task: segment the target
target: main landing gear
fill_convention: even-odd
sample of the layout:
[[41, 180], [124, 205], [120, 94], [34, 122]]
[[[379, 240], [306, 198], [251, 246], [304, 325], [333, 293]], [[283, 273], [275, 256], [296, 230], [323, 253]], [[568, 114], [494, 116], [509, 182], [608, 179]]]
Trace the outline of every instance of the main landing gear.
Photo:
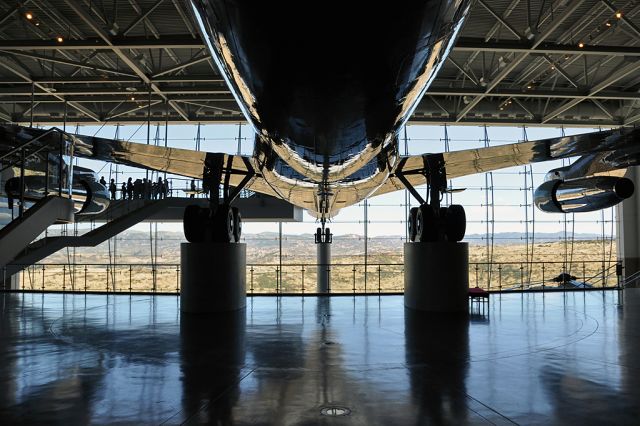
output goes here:
[[423, 156], [423, 169], [411, 172], [424, 175], [428, 185], [428, 202], [426, 202], [410, 183], [402, 169], [407, 160], [403, 159], [395, 172], [396, 176], [419, 202], [421, 207], [411, 209], [408, 221], [409, 232], [411, 242], [404, 243], [404, 263], [405, 267], [404, 282], [404, 303], [407, 308], [434, 313], [453, 313], [466, 315], [468, 311], [469, 276], [468, 271], [468, 243], [460, 242], [464, 237], [466, 226], [465, 210], [460, 205], [440, 206], [441, 196], [446, 190], [446, 173], [444, 159], [441, 154], [429, 154]]
[[466, 217], [464, 209], [461, 205], [452, 205], [448, 207], [440, 207], [437, 214], [435, 209], [429, 204], [424, 203], [419, 207], [415, 207], [410, 210], [408, 220], [409, 238], [411, 242], [427, 242], [444, 241], [457, 242], [461, 241], [464, 237], [466, 229]]
[[239, 242], [241, 237], [242, 227], [242, 219], [238, 208], [222, 204], [214, 211], [210, 208], [203, 208], [197, 205], [190, 205], [185, 208], [184, 217], [184, 231], [186, 239], [190, 242]]
[[463, 240], [466, 229], [466, 215], [464, 209], [461, 205], [451, 205], [447, 207], [440, 206], [441, 196], [446, 190], [446, 172], [442, 155], [425, 155], [424, 160], [424, 169], [417, 172], [424, 175], [428, 181], [429, 202], [425, 201], [408, 180], [402, 170], [404, 162], [399, 165], [396, 175], [405, 186], [418, 201], [421, 206], [412, 208], [407, 219], [410, 242], [436, 242], [441, 241], [458, 242]]
[[[210, 154], [205, 158], [205, 165], [203, 175], [203, 188], [209, 192], [209, 208], [204, 208], [197, 205], [190, 205], [185, 208], [183, 220], [184, 232], [187, 241], [194, 243], [210, 242], [231, 243], [240, 241], [242, 232], [242, 218], [238, 208], [230, 206], [232, 202], [255, 174], [251, 165], [247, 160], [243, 158], [248, 171], [245, 172], [232, 169], [233, 156], [228, 156], [226, 167], [224, 163], [224, 154]], [[229, 183], [231, 173], [244, 174], [244, 178], [237, 187], [230, 188]], [[223, 198], [221, 204], [219, 191], [221, 183], [223, 184]], [[222, 183], [223, 172], [225, 177]]]

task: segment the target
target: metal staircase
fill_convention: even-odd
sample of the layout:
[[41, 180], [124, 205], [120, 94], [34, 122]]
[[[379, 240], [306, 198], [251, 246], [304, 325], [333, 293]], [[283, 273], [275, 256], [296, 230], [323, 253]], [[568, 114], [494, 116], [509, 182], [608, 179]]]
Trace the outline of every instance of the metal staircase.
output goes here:
[[43, 238], [30, 244], [5, 267], [6, 275], [12, 275], [33, 264], [38, 262], [59, 250], [68, 247], [94, 247], [98, 245], [164, 209], [171, 208], [176, 204], [182, 204], [182, 199], [168, 198], [161, 200], [139, 200], [138, 207], [80, 236], [60, 236]]
[[7, 264], [16, 258], [20, 253], [26, 247], [39, 235], [43, 232], [51, 225], [55, 223], [64, 223], [73, 222], [74, 212], [74, 206], [73, 201], [67, 198], [56, 196], [46, 196], [31, 207], [21, 216], [15, 219], [6, 226], [0, 230], [0, 268], [5, 268]]

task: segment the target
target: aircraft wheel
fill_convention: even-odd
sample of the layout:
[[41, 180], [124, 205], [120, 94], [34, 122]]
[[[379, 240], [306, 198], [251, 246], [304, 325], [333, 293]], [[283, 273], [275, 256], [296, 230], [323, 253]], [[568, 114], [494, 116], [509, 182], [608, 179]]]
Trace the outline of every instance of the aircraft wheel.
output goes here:
[[416, 241], [416, 224], [416, 217], [419, 209], [418, 207], [414, 207], [410, 209], [408, 218], [407, 219], [408, 232], [409, 236], [409, 241], [414, 242], [412, 241]]
[[196, 205], [190, 205], [185, 208], [183, 219], [183, 227], [185, 236], [188, 242], [199, 243], [204, 241], [206, 232], [205, 231], [206, 224], [203, 218], [205, 215], [203, 209]]
[[214, 222], [215, 230], [214, 237], [214, 241], [219, 242], [227, 242], [235, 241], [234, 231], [235, 233], [234, 221], [235, 223], [233, 209], [227, 206], [219, 206]]
[[459, 205], [452, 205], [447, 208], [446, 214], [444, 217], [445, 231], [448, 241], [457, 242], [462, 241], [465, 235], [466, 229], [466, 215], [463, 206]]
[[242, 218], [239, 209], [236, 207], [232, 207], [233, 216], [234, 220], [234, 237], [233, 241], [238, 242], [240, 241], [242, 232]]
[[438, 237], [435, 213], [431, 205], [425, 204], [418, 209], [416, 216], [416, 241], [427, 242], [437, 241], [437, 237]]

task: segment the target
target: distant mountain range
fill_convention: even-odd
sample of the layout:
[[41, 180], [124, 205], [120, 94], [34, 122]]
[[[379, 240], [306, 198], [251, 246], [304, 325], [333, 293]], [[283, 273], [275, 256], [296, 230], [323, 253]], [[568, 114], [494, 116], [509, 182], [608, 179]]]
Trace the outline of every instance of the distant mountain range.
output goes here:
[[[77, 263], [109, 263], [112, 255], [117, 252], [118, 262], [122, 264], [133, 263], [142, 263], [151, 261], [151, 253], [157, 253], [157, 261], [161, 263], [180, 263], [180, 243], [186, 241], [182, 232], [158, 231], [157, 236], [152, 242], [149, 232], [137, 230], [128, 230], [119, 235], [116, 241], [105, 242], [99, 246], [69, 251], [61, 250], [48, 258], [47, 263], [65, 263], [69, 261], [69, 253], [75, 252]], [[280, 249], [277, 232], [264, 232], [255, 234], [246, 234], [243, 239], [247, 244], [247, 262], [252, 263], [270, 263], [277, 262]], [[393, 263], [402, 261], [404, 236], [397, 235], [370, 238], [367, 243], [367, 251], [371, 262]], [[314, 235], [310, 233], [294, 235], [283, 235], [282, 252], [285, 261], [291, 263], [315, 262]], [[506, 232], [494, 234], [495, 261], [520, 261], [527, 250], [523, 248], [526, 241], [524, 233]], [[361, 262], [365, 251], [364, 236], [356, 234], [334, 235], [332, 256], [345, 262]], [[563, 232], [554, 233], [537, 233], [534, 238], [537, 245], [536, 256], [547, 260], [562, 248]], [[580, 249], [575, 248], [575, 255], [591, 258], [601, 252], [601, 244], [594, 242], [600, 235], [589, 233], [574, 234], [574, 239], [581, 244]], [[484, 261], [486, 240], [484, 234], [469, 234], [466, 239], [471, 245], [470, 259], [477, 261]]]
[[[503, 244], [510, 244], [508, 243], [520, 244], [526, 240], [526, 234], [515, 232], [501, 232], [493, 234], [494, 243]], [[553, 233], [541, 233], [529, 234], [529, 241], [534, 237], [536, 242], [547, 242], [562, 241], [564, 238], [564, 232], [557, 232]], [[247, 234], [243, 236], [246, 241], [263, 240], [277, 240], [279, 233], [271, 232], [264, 232], [255, 234]], [[485, 244], [486, 238], [486, 234], [469, 234], [465, 236], [465, 241], [471, 244]], [[573, 239], [581, 241], [595, 240], [601, 238], [601, 234], [589, 233], [577, 233], [573, 235]], [[333, 240], [337, 242], [347, 240], [363, 240], [365, 236], [358, 234], [343, 234], [339, 235], [334, 235]], [[381, 240], [390, 241], [397, 241], [400, 243], [404, 241], [404, 235], [392, 235], [386, 236], [370, 237], [370, 241], [377, 241]], [[314, 234], [303, 234], [289, 235], [283, 234], [283, 239], [290, 240], [305, 240], [314, 241]], [[571, 235], [569, 232], [566, 238], [571, 239]]]

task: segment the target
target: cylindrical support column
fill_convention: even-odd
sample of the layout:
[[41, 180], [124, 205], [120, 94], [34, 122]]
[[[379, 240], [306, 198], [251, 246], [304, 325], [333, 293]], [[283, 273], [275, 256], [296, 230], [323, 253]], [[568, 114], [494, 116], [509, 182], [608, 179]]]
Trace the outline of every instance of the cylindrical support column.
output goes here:
[[246, 304], [246, 244], [242, 243], [181, 243], [181, 311], [188, 313], [210, 313], [232, 311], [244, 308]]
[[331, 258], [331, 243], [327, 242], [316, 242], [317, 256], [317, 293], [328, 293], [330, 289], [330, 280]]
[[[618, 258], [622, 260], [624, 268], [623, 273], [624, 279], [627, 279], [636, 273], [640, 271], [640, 171], [638, 167], [631, 167], [627, 169], [625, 176], [633, 181], [636, 187], [635, 194], [617, 205], [616, 213], [618, 218], [617, 225], [617, 244]], [[626, 284], [637, 288], [639, 282], [630, 282]]]
[[415, 242], [404, 244], [405, 286], [404, 301], [407, 308], [428, 312], [468, 313], [468, 304], [469, 276], [468, 271], [468, 243], [440, 242]]

